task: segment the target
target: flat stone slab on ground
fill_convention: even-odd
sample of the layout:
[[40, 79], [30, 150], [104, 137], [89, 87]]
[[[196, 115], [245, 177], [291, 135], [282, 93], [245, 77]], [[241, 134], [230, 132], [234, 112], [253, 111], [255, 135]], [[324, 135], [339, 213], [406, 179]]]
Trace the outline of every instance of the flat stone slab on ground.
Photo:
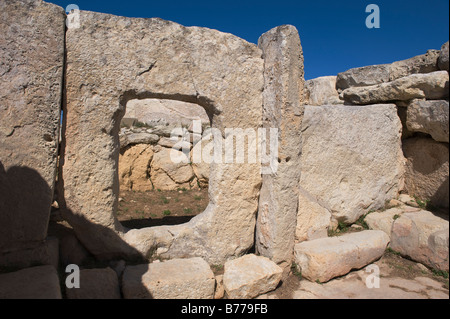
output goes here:
[[304, 278], [314, 281], [326, 282], [333, 278], [344, 275], [354, 269], [359, 269], [380, 258], [383, 254], [389, 241], [389, 237], [385, 232], [378, 230], [369, 230], [360, 232], [348, 234], [336, 237], [323, 238], [299, 243], [295, 245], [295, 261]]
[[12, 273], [0, 274], [0, 299], [62, 299], [60, 288], [60, 285], [57, 271], [54, 267], [49, 265], [47, 266], [40, 266], [21, 270]]
[[239, 258], [225, 263], [225, 272], [223, 278], [223, 282], [226, 293], [230, 299], [251, 299], [275, 289], [280, 281], [282, 276], [283, 270], [268, 258], [251, 254]]
[[80, 288], [66, 289], [66, 294], [68, 299], [119, 299], [121, 298], [118, 278], [116, 272], [110, 268], [106, 268], [102, 269], [84, 269], [80, 271]]
[[215, 277], [208, 264], [202, 258], [197, 257], [189, 259], [175, 259], [167, 261], [126, 267], [122, 280], [122, 291], [125, 299], [213, 299], [215, 290]]

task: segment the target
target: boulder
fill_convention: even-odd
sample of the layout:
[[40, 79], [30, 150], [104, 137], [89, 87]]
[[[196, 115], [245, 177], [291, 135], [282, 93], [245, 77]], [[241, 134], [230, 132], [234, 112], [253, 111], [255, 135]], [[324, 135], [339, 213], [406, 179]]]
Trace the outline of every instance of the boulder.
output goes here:
[[66, 297], [69, 299], [120, 299], [121, 297], [118, 278], [116, 272], [110, 268], [106, 268], [102, 269], [84, 269], [80, 271], [80, 288], [71, 288], [73, 289], [66, 288]]
[[[154, 252], [159, 252], [162, 259], [202, 256], [212, 264], [223, 264], [226, 260], [241, 255], [253, 246], [261, 176], [259, 163], [212, 165], [210, 175], [210, 191], [211, 201], [208, 210], [182, 227], [174, 226], [151, 229], [130, 230], [134, 236], [126, 236], [129, 230], [123, 227], [116, 218], [119, 187], [118, 168], [120, 123], [129, 101], [153, 98], [193, 103], [204, 108], [215, 128], [223, 134], [226, 128], [258, 129], [262, 122], [262, 92], [264, 85], [264, 62], [257, 46], [230, 34], [199, 27], [184, 27], [176, 23], [159, 19], [136, 19], [80, 10], [81, 28], [68, 29], [66, 35], [66, 99], [65, 108], [66, 130], [61, 157], [64, 182], [59, 191], [61, 211], [84, 246], [97, 257], [118, 258], [133, 257], [137, 254], [147, 256]], [[167, 238], [166, 250], [158, 250], [160, 243]], [[139, 242], [126, 243], [125, 238], [142, 238]], [[155, 154], [152, 162], [157, 162], [160, 155]], [[154, 128], [151, 134], [157, 134]], [[115, 52], [108, 55], [104, 52]]]
[[445, 100], [428, 101], [420, 100], [414, 100], [407, 106], [407, 122], [406, 122], [408, 130], [414, 132], [422, 132], [431, 135], [434, 140], [440, 142], [449, 142], [449, 102]]
[[374, 212], [367, 215], [364, 220], [366, 222], [370, 229], [375, 230], [381, 230], [385, 232], [390, 238], [392, 226], [395, 220], [403, 214], [404, 210], [399, 207], [395, 207], [381, 212]]
[[125, 299], [213, 299], [215, 290], [215, 277], [208, 264], [201, 258], [198, 257], [189, 259], [175, 259], [167, 261], [133, 266], [127, 266], [124, 272], [122, 280], [122, 291]]
[[442, 218], [436, 216], [431, 212], [422, 210], [422, 211], [404, 214], [394, 222], [392, 229], [391, 243], [390, 245], [392, 249], [414, 260], [424, 264], [432, 268], [447, 271], [449, 270], [449, 222]]
[[412, 74], [429, 73], [439, 71], [438, 64], [438, 59], [440, 54], [440, 50], [428, 50], [426, 54], [420, 55], [404, 60], [395, 62], [390, 65], [389, 70], [389, 80], [393, 81], [402, 77], [408, 76]]
[[446, 41], [441, 48], [440, 55], [438, 61], [439, 70], [440, 69], [449, 71], [449, 41]]
[[327, 235], [331, 222], [332, 215], [328, 209], [322, 206], [309, 194], [305, 191], [301, 189], [299, 195], [299, 199], [297, 220], [297, 224], [295, 234], [295, 238], [296, 242], [306, 241], [329, 236]]
[[397, 197], [398, 193], [402, 186], [402, 179], [404, 171], [404, 159], [401, 147], [401, 124], [397, 115], [396, 106], [391, 104], [365, 106], [306, 106], [302, 130], [303, 134], [303, 142], [301, 166], [303, 171], [299, 185], [316, 198], [325, 207], [329, 209], [334, 218], [341, 222], [350, 224], [369, 211], [384, 207], [386, 201]]
[[336, 89], [336, 76], [325, 76], [313, 79], [312, 79], [305, 82], [304, 103], [310, 105], [326, 105], [343, 104], [343, 101], [339, 99], [339, 95]]
[[301, 43], [297, 29], [290, 25], [283, 25], [272, 29], [262, 35], [258, 41], [258, 46], [262, 50], [265, 63], [264, 68], [265, 81], [263, 95], [263, 128], [266, 132], [266, 140], [269, 141], [274, 128], [278, 130], [278, 154], [274, 154], [271, 146], [267, 147], [266, 154], [270, 152], [270, 163], [262, 163], [262, 182], [256, 231], [256, 253], [269, 258], [285, 270], [284, 275], [287, 276], [292, 262], [296, 220], [297, 216], [298, 196], [297, 192], [300, 175], [301, 126], [304, 109], [302, 105], [304, 81], [303, 54]]
[[64, 63], [65, 12], [61, 7], [38, 0], [24, 0], [22, 1], [1, 1], [0, 10], [0, 158], [0, 253], [20, 249], [27, 249], [45, 240], [53, 196], [58, 154], [59, 131]]
[[449, 83], [449, 76], [447, 71], [437, 71], [432, 73], [422, 74], [414, 74], [400, 78], [391, 82], [375, 85], [363, 87], [352, 87], [347, 89], [342, 92], [342, 97], [347, 103], [358, 104], [365, 104], [380, 103], [392, 101], [403, 101], [415, 99], [444, 99], [448, 97]]
[[246, 255], [237, 259], [226, 262], [224, 268], [225, 270], [223, 278], [223, 282], [226, 294], [231, 299], [251, 299], [275, 289], [279, 283], [282, 277], [283, 270], [267, 257], [252, 255]]
[[389, 82], [389, 72], [390, 64], [383, 64], [381, 65], [376, 65], [354, 68], [338, 74], [336, 81], [336, 88], [338, 91], [342, 91], [351, 87], [359, 87], [370, 86], [382, 83]]
[[[189, 162], [189, 158], [182, 152], [173, 149], [161, 148], [158, 151], [156, 148], [151, 167], [151, 180], [155, 189], [168, 190], [175, 190], [179, 188], [189, 188], [189, 183], [194, 177], [194, 173]], [[178, 164], [176, 159], [183, 160]]]
[[145, 144], [138, 144], [126, 149], [123, 153], [119, 155], [119, 181], [121, 189], [125, 190], [146, 191], [152, 190], [153, 186], [150, 177], [150, 167], [154, 154], [152, 146]]
[[56, 269], [52, 266], [46, 265], [48, 266], [41, 266], [23, 269], [12, 273], [0, 274], [0, 299], [62, 299], [60, 288], [59, 278]]
[[295, 245], [295, 261], [297, 266], [303, 277], [311, 281], [326, 282], [333, 278], [344, 275], [352, 270], [361, 268], [380, 258], [384, 254], [386, 247], [389, 242], [389, 237], [384, 231], [378, 230], [368, 230], [335, 237], [323, 238], [299, 243]]
[[418, 137], [404, 140], [403, 145], [404, 154], [407, 160], [406, 164], [405, 181], [405, 191], [409, 194], [423, 201], [429, 200], [434, 206], [449, 207], [449, 146], [445, 143], [439, 143], [430, 138], [424, 138]]

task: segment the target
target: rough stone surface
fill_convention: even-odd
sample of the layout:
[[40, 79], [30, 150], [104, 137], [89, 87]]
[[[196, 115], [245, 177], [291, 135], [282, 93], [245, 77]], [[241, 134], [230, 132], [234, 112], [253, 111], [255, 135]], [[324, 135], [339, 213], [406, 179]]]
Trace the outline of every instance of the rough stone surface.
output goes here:
[[333, 218], [346, 223], [352, 223], [370, 210], [376, 210], [384, 206], [386, 201], [397, 197], [398, 193], [402, 186], [402, 178], [404, 170], [404, 159], [401, 147], [401, 124], [397, 114], [395, 105], [380, 105], [365, 106], [306, 106], [302, 129], [303, 133], [302, 167], [301, 186], [332, 212]]
[[439, 59], [438, 58], [438, 63], [439, 69], [449, 71], [449, 41], [447, 41], [441, 48]]
[[[159, 19], [134, 19], [80, 10], [81, 27], [77, 29], [69, 29], [66, 35], [67, 57], [66, 84], [67, 89], [66, 118], [63, 146], [60, 195], [63, 199], [60, 204], [62, 213], [72, 226], [83, 245], [98, 258], [140, 254], [147, 256], [152, 252], [161, 253], [163, 258], [202, 256], [214, 265], [244, 253], [253, 246], [259, 191], [261, 181], [260, 164], [242, 164], [212, 165], [210, 177], [210, 204], [205, 212], [184, 225], [128, 231], [122, 227], [115, 216], [118, 203], [119, 181], [117, 169], [119, 153], [119, 126], [129, 100], [151, 98], [174, 100], [198, 104], [205, 109], [213, 124], [223, 135], [225, 128], [258, 129], [262, 121], [263, 60], [257, 47], [233, 35], [205, 28], [187, 27]], [[137, 251], [133, 245], [139, 246], [141, 250]], [[131, 243], [124, 242], [125, 236]]]
[[430, 212], [422, 210], [418, 212], [404, 214], [394, 222], [392, 229], [391, 243], [390, 245], [392, 249], [432, 268], [449, 271], [449, 223], [448, 221], [434, 215]]
[[223, 282], [228, 298], [233, 299], [251, 299], [268, 292], [276, 288], [282, 277], [283, 270], [268, 258], [251, 254], [252, 255], [246, 255], [237, 259], [227, 262], [224, 267], [225, 270], [223, 278]]
[[153, 186], [150, 179], [150, 165], [154, 155], [152, 146], [144, 144], [139, 144], [129, 148], [119, 155], [119, 181], [121, 188], [125, 190], [146, 191], [152, 190]]
[[[194, 179], [194, 172], [189, 162], [189, 158], [182, 152], [173, 149], [163, 148], [158, 149], [160, 150], [156, 150], [151, 165], [151, 178], [154, 188], [164, 190], [175, 190], [184, 187], [189, 188], [189, 183]], [[183, 159], [183, 162], [177, 163], [173, 162], [172, 155], [174, 159], [179, 157]]]
[[84, 269], [80, 271], [80, 288], [66, 289], [66, 297], [69, 299], [119, 299], [121, 298], [118, 278], [116, 272], [110, 268], [106, 268], [102, 269]]
[[208, 185], [209, 181], [211, 167], [209, 163], [205, 160], [197, 161], [197, 156], [200, 156], [194, 154], [202, 154], [202, 158], [205, 155], [212, 157], [214, 153], [213, 148], [207, 149], [207, 145], [212, 142], [211, 135], [207, 135], [202, 138], [201, 142], [197, 143], [192, 149], [190, 154], [191, 158], [192, 168], [197, 179], [201, 187], [205, 187]]
[[336, 76], [325, 76], [305, 81], [305, 87], [304, 98], [305, 104], [312, 105], [326, 105], [343, 104], [344, 102], [339, 99], [339, 95], [336, 89]]
[[409, 194], [423, 201], [430, 200], [433, 205], [445, 207], [449, 207], [449, 151], [448, 144], [436, 142], [430, 138], [419, 138], [407, 139], [403, 141], [403, 150], [407, 160], [405, 178], [405, 191]]
[[122, 291], [125, 299], [213, 299], [215, 290], [215, 277], [208, 264], [201, 258], [197, 257], [189, 259], [174, 259], [169, 261], [154, 263], [146, 265], [128, 266], [125, 270], [122, 280]]
[[[304, 109], [302, 105], [304, 81], [303, 58], [303, 53], [298, 32], [294, 26], [285, 25], [270, 30], [261, 36], [257, 45], [262, 49], [265, 63], [264, 68], [265, 87], [263, 94], [263, 126], [269, 139], [270, 129], [278, 128], [278, 166], [270, 172], [264, 172], [259, 201], [259, 208], [256, 232], [256, 250], [258, 254], [269, 258], [279, 265], [288, 272], [292, 261], [298, 201], [298, 185], [300, 177], [301, 127]], [[268, 166], [263, 165], [263, 169], [269, 169]]]
[[389, 76], [390, 82], [400, 78], [413, 74], [425, 73], [429, 73], [434, 72], [439, 70], [438, 65], [438, 59], [440, 54], [440, 50], [428, 50], [426, 54], [420, 55], [404, 60], [395, 62], [390, 65], [389, 70]]
[[381, 230], [385, 232], [390, 238], [392, 226], [396, 218], [400, 217], [403, 212], [403, 208], [395, 207], [382, 212], [375, 212], [367, 215], [364, 219], [370, 229], [375, 230]]
[[299, 242], [307, 240], [311, 240], [328, 236], [327, 233], [331, 223], [331, 214], [329, 210], [319, 204], [314, 198], [304, 190], [300, 190], [299, 195], [299, 200], [297, 220], [297, 224], [295, 234], [295, 238], [296, 242]]
[[295, 245], [295, 261], [297, 266], [301, 272], [303, 277], [311, 281], [316, 281], [325, 282], [335, 277], [345, 275], [353, 269], [358, 269], [363, 267], [380, 258], [383, 254], [390, 239], [385, 232], [378, 230], [368, 230], [360, 232], [347, 234], [339, 237], [322, 238], [310, 241], [306, 241]]
[[389, 82], [389, 64], [383, 64], [381, 65], [376, 65], [354, 68], [338, 74], [336, 81], [336, 88], [341, 91], [351, 87], [357, 87], [370, 86], [386, 82]]
[[155, 134], [145, 133], [133, 133], [127, 135], [121, 140], [120, 147], [122, 149], [130, 145], [143, 144], [157, 144], [160, 138], [159, 136]]
[[61, 7], [38, 0], [9, 1], [1, 0], [0, 5], [0, 77], [0, 252], [6, 252], [45, 240], [52, 202], [57, 158], [64, 57], [65, 12]]
[[445, 100], [430, 101], [414, 100], [407, 106], [407, 122], [406, 122], [408, 130], [414, 132], [422, 132], [431, 135], [434, 140], [440, 142], [449, 142], [449, 102]]
[[135, 99], [129, 101], [126, 106], [126, 112], [124, 118], [133, 118], [140, 122], [150, 125], [160, 125], [162, 124], [180, 126], [189, 126], [193, 120], [200, 120], [204, 123], [209, 123], [209, 118], [204, 108], [198, 104], [181, 101], [165, 99]]
[[380, 103], [394, 101], [405, 101], [415, 99], [444, 99], [448, 97], [449, 85], [449, 74], [445, 71], [437, 71], [432, 73], [422, 74], [415, 74], [404, 77], [391, 82], [365, 87], [352, 87], [343, 91], [342, 96], [345, 102], [360, 105], [367, 104]]
[[53, 266], [37, 266], [39, 267], [28, 268], [11, 273], [4, 274], [0, 274], [0, 299], [61, 299], [60, 283], [59, 282], [58, 274]]

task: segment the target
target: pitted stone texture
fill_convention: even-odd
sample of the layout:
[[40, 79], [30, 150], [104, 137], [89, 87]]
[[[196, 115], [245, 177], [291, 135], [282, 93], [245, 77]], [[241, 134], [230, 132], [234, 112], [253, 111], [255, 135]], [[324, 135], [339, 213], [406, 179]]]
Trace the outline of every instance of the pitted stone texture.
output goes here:
[[428, 200], [435, 206], [449, 207], [449, 148], [447, 143], [439, 143], [430, 138], [418, 138], [405, 139], [403, 142], [403, 148], [406, 159], [405, 190], [409, 194], [423, 201]]
[[0, 0], [0, 162], [0, 252], [26, 247], [32, 242], [36, 243], [45, 240], [53, 196], [58, 148], [60, 113], [64, 59], [65, 14], [63, 8], [37, 0], [6, 1]]
[[119, 180], [121, 188], [125, 190], [146, 191], [152, 190], [153, 186], [150, 177], [150, 165], [154, 154], [153, 151], [152, 146], [144, 144], [139, 144], [129, 148], [119, 155]]
[[441, 48], [440, 55], [438, 61], [438, 65], [441, 70], [445, 70], [449, 71], [449, 41], [447, 41]]
[[143, 265], [129, 266], [125, 269], [122, 280], [122, 290], [125, 299], [212, 299], [214, 296], [216, 281], [214, 275], [209, 266], [202, 258], [197, 257], [189, 259], [176, 259], [163, 262], [152, 263], [147, 265]]
[[360, 232], [348, 234], [342, 236], [325, 238], [302, 242], [295, 245], [295, 261], [297, 266], [301, 272], [303, 277], [311, 281], [315, 281], [326, 282], [333, 278], [347, 274], [350, 270], [361, 268], [380, 258], [383, 254], [390, 239], [385, 232], [378, 230], [368, 230]]
[[393, 101], [406, 101], [414, 99], [444, 99], [448, 97], [449, 85], [449, 76], [447, 71], [437, 71], [432, 73], [422, 74], [414, 74], [400, 78], [391, 82], [375, 85], [363, 87], [352, 87], [347, 89], [342, 92], [342, 97], [345, 102], [359, 105], [388, 102]]
[[339, 95], [336, 89], [336, 76], [325, 76], [309, 80], [305, 82], [305, 86], [304, 99], [306, 104], [311, 105], [326, 105], [343, 104], [344, 102], [339, 99]]
[[401, 124], [397, 114], [395, 105], [390, 104], [365, 106], [306, 106], [303, 124], [302, 174], [300, 185], [326, 207], [330, 210], [334, 218], [345, 223], [353, 223], [361, 216], [371, 210], [376, 210], [384, 206], [386, 201], [397, 197], [398, 193], [402, 186], [402, 180], [404, 169], [404, 159], [401, 147]]
[[336, 82], [336, 88], [341, 91], [351, 87], [357, 87], [370, 86], [382, 83], [389, 82], [389, 64], [383, 64], [381, 65], [376, 65], [354, 68], [338, 74]]
[[439, 70], [438, 65], [438, 59], [440, 54], [440, 50], [428, 50], [426, 54], [416, 56], [405, 60], [395, 62], [391, 64], [389, 69], [390, 81], [393, 81], [400, 78], [413, 74], [425, 73], [429, 73], [434, 72]]
[[205, 108], [214, 126], [224, 135], [225, 128], [258, 129], [262, 120], [263, 61], [260, 50], [254, 45], [232, 35], [204, 28], [183, 26], [159, 19], [136, 19], [91, 12], [80, 11], [80, 28], [67, 30], [67, 89], [66, 126], [62, 173], [65, 188], [59, 193], [65, 197], [65, 203], [61, 206], [66, 218], [72, 225], [78, 237], [90, 252], [97, 256], [132, 255], [137, 251], [132, 245], [140, 246], [139, 253], [147, 256], [152, 252], [164, 253], [163, 258], [202, 256], [213, 264], [219, 264], [246, 251], [253, 245], [256, 213], [261, 179], [259, 164], [242, 164], [212, 165], [210, 177], [210, 205], [206, 212], [182, 226], [132, 230], [128, 239], [146, 236], [143, 241], [126, 244], [123, 240], [126, 231], [115, 218], [119, 187], [117, 169], [119, 150], [118, 131], [127, 102], [134, 99], [156, 98], [195, 103]]
[[116, 272], [110, 268], [105, 268], [103, 269], [84, 269], [80, 271], [80, 287], [78, 288], [70, 289], [66, 288], [66, 295], [68, 299], [121, 299], [119, 283]]
[[[261, 36], [257, 45], [262, 49], [265, 63], [264, 68], [265, 87], [263, 94], [263, 128], [266, 129], [267, 140], [271, 139], [268, 133], [274, 128], [278, 129], [278, 162], [274, 172], [263, 172], [258, 218], [256, 230], [256, 251], [261, 255], [269, 258], [286, 270], [285, 276], [288, 272], [292, 261], [298, 200], [298, 185], [300, 178], [301, 130], [304, 108], [302, 104], [304, 83], [303, 54], [298, 31], [294, 26], [285, 25], [272, 29]], [[264, 164], [263, 169], [269, 168]], [[275, 154], [270, 154], [273, 159]], [[267, 146], [267, 150], [273, 151]]]
[[224, 268], [225, 270], [223, 278], [223, 282], [226, 293], [230, 299], [250, 299], [273, 290], [276, 288], [282, 277], [283, 270], [268, 258], [251, 254], [252, 255], [246, 255], [235, 260], [229, 261], [225, 264]]
[[391, 243], [391, 248], [396, 251], [414, 260], [433, 268], [448, 271], [449, 269], [449, 223], [448, 221], [434, 215], [430, 212], [422, 210], [418, 212], [404, 214], [394, 222], [392, 230]]
[[407, 106], [407, 120], [406, 124], [409, 131], [425, 133], [431, 135], [434, 140], [440, 142], [449, 142], [449, 102], [445, 100], [428, 101], [418, 100], [414, 100]]

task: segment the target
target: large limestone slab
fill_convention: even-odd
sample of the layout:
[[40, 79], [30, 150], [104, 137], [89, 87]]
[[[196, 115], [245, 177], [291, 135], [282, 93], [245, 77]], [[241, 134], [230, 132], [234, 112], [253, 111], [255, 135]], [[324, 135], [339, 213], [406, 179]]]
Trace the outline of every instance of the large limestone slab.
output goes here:
[[338, 237], [325, 238], [302, 242], [295, 245], [295, 261], [297, 266], [301, 272], [303, 277], [311, 281], [315, 281], [326, 282], [333, 278], [347, 274], [350, 270], [361, 268], [380, 258], [383, 254], [389, 241], [389, 237], [385, 232], [378, 230], [368, 230], [360, 232], [348, 234]]
[[338, 74], [336, 82], [336, 89], [340, 91], [344, 90], [351, 87], [357, 87], [370, 86], [382, 83], [389, 82], [389, 64], [384, 64], [380, 65], [376, 65], [354, 68]]
[[259, 188], [261, 182], [260, 165], [251, 163], [213, 164], [210, 173], [210, 204], [205, 212], [184, 225], [127, 231], [116, 219], [119, 188], [117, 166], [119, 154], [119, 126], [129, 100], [153, 98], [173, 100], [192, 103], [202, 106], [212, 120], [212, 125], [224, 136], [225, 128], [258, 129], [262, 120], [263, 60], [257, 47], [233, 35], [199, 27], [184, 27], [175, 23], [158, 19], [136, 19], [91, 12], [80, 11], [81, 26], [77, 29], [69, 29], [66, 36], [67, 58], [66, 87], [67, 91], [65, 140], [63, 146], [62, 186], [59, 193], [65, 200], [60, 203], [62, 211], [85, 247], [96, 256], [132, 255], [138, 252], [146, 257], [156, 252], [163, 258], [202, 256], [211, 263], [220, 264], [228, 259], [241, 255], [253, 246]]
[[336, 89], [336, 76], [324, 76], [309, 80], [305, 82], [305, 89], [304, 96], [305, 104], [312, 105], [326, 105], [343, 104], [344, 102], [340, 100], [339, 95]]
[[353, 223], [361, 216], [371, 210], [376, 210], [384, 206], [386, 201], [397, 197], [398, 193], [401, 188], [404, 169], [404, 159], [401, 147], [401, 124], [397, 114], [395, 105], [387, 104], [365, 106], [306, 106], [302, 130], [303, 134], [302, 166], [301, 186], [332, 212], [333, 218], [346, 223]]
[[375, 230], [381, 230], [385, 232], [390, 238], [393, 222], [402, 215], [404, 211], [401, 207], [395, 207], [381, 212], [374, 212], [367, 215], [364, 220], [366, 222], [370, 229]]
[[102, 269], [84, 269], [80, 271], [80, 288], [66, 288], [66, 295], [68, 299], [121, 299], [119, 283], [116, 272], [110, 268], [106, 268]]
[[425, 133], [431, 135], [434, 140], [440, 142], [449, 142], [449, 102], [445, 100], [428, 101], [420, 100], [414, 100], [407, 106], [407, 119], [406, 123], [408, 131]]
[[416, 56], [405, 60], [395, 62], [390, 65], [389, 70], [389, 77], [391, 81], [413, 74], [425, 73], [429, 73], [434, 72], [439, 70], [438, 65], [438, 59], [440, 55], [440, 50], [428, 50], [426, 54]]
[[[268, 135], [272, 128], [278, 129], [278, 164], [275, 168], [270, 164], [272, 170], [263, 172], [263, 179], [262, 183], [256, 232], [256, 251], [261, 255], [269, 258], [288, 271], [292, 261], [298, 200], [297, 190], [300, 177], [301, 127], [304, 109], [302, 105], [304, 81], [303, 54], [298, 32], [295, 27], [288, 25], [283, 25], [267, 32], [260, 37], [258, 45], [263, 52], [264, 60], [264, 74], [265, 82], [263, 96], [263, 127]], [[263, 168], [268, 169], [268, 165]]]
[[148, 191], [154, 189], [150, 177], [150, 166], [154, 154], [152, 146], [144, 144], [138, 144], [127, 149], [119, 155], [119, 180], [121, 189], [127, 190], [144, 191]]
[[251, 299], [275, 289], [282, 278], [283, 269], [278, 266], [268, 258], [251, 254], [252, 255], [246, 255], [237, 259], [227, 262], [224, 267], [225, 270], [223, 278], [223, 282], [226, 293], [230, 299]]
[[391, 243], [390, 245], [392, 249], [432, 268], [449, 271], [449, 223], [448, 221], [434, 215], [430, 212], [422, 210], [422, 211], [404, 214], [394, 222], [392, 229]]
[[449, 71], [449, 41], [448, 41], [442, 45], [439, 58], [438, 61], [438, 65], [441, 70], [445, 70]]
[[63, 8], [37, 0], [9, 1], [1, 0], [0, 5], [0, 159], [0, 252], [27, 246], [31, 242], [37, 242], [45, 240], [53, 195], [57, 156], [64, 59], [65, 14]]
[[428, 200], [435, 206], [449, 207], [449, 151], [448, 144], [444, 143], [439, 143], [430, 138], [419, 138], [404, 139], [403, 144], [404, 153], [407, 160], [406, 164], [405, 181], [405, 191], [412, 196], [414, 196], [423, 201]]
[[212, 271], [209, 266], [202, 258], [197, 257], [189, 259], [177, 259], [145, 265], [129, 266], [125, 269], [122, 280], [122, 291], [125, 299], [212, 299], [214, 296], [216, 280]]
[[52, 266], [37, 266], [39, 267], [28, 268], [11, 273], [4, 274], [0, 274], [0, 299], [62, 299], [61, 295], [59, 279], [56, 269]]
[[400, 78], [391, 82], [375, 85], [363, 87], [352, 87], [347, 89], [342, 92], [342, 97], [345, 102], [359, 105], [364, 104], [381, 103], [393, 101], [406, 101], [414, 99], [444, 99], [448, 97], [449, 85], [449, 76], [447, 71], [437, 71], [432, 73], [422, 74], [414, 74]]

